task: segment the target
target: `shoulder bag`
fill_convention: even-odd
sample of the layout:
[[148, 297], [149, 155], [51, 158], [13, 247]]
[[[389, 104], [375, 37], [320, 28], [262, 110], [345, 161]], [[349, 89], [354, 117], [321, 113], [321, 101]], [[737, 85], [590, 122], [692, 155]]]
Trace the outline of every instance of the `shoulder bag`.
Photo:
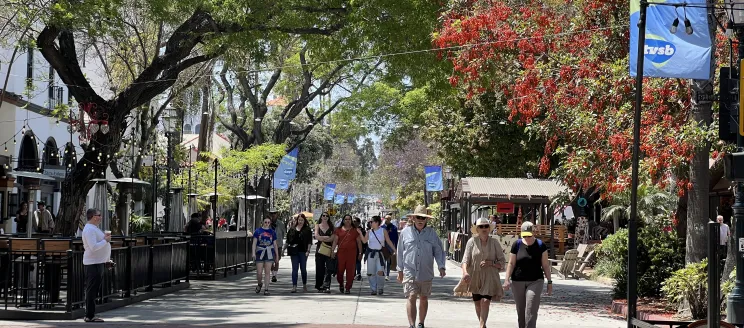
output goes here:
[[383, 256], [386, 261], [389, 261], [392, 255], [391, 251], [390, 250], [385, 243], [381, 242], [377, 236], [376, 235], [375, 231], [374, 230], [370, 232], [381, 245], [382, 246], [381, 251], [381, 252]]

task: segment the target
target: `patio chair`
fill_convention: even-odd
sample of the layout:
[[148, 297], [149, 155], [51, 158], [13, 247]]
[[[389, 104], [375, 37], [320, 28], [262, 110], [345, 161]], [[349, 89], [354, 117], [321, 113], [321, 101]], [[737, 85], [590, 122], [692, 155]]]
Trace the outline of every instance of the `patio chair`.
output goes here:
[[593, 250], [588, 253], [588, 254], [585, 259], [577, 259], [575, 266], [578, 266], [575, 271], [575, 277], [580, 278], [588, 279], [590, 277], [583, 271], [587, 268], [593, 265], [595, 254], [594, 250]]
[[578, 252], [577, 250], [568, 250], [565, 254], [562, 260], [550, 260], [554, 263], [557, 263], [557, 267], [551, 266], [551, 272], [555, 273], [565, 279], [569, 276], [576, 277], [574, 268], [577, 262]]

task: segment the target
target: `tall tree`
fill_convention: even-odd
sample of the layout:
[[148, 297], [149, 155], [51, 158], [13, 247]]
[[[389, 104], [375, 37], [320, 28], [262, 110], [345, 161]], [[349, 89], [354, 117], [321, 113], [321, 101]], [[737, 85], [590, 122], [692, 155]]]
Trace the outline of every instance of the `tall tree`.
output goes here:
[[[86, 114], [95, 117], [107, 116], [111, 132], [93, 134], [79, 161], [92, 165], [77, 165], [62, 185], [63, 203], [70, 205], [59, 214], [58, 230], [70, 236], [74, 231], [74, 222], [83, 203], [87, 192], [92, 186], [93, 168], [100, 170], [108, 167], [111, 155], [118, 151], [125, 127], [125, 120], [132, 110], [150, 102], [153, 98], [171, 88], [182, 71], [218, 57], [231, 48], [240, 48], [257, 51], [261, 39], [292, 35], [317, 36], [341, 35], [345, 37], [364, 34], [374, 41], [374, 36], [384, 37], [397, 22], [398, 17], [407, 13], [403, 8], [422, 5], [424, 1], [413, 1], [402, 4], [383, 1], [354, 2], [344, 1], [325, 1], [309, 4], [292, 0], [272, 1], [229, 1], [193, 0], [176, 2], [159, 0], [134, 1], [128, 0], [82, 2], [62, 0], [51, 3], [46, 1], [10, 2], [6, 5], [12, 10], [26, 8], [38, 9], [43, 26], [36, 38], [39, 49], [44, 57], [54, 68], [77, 102], [90, 109]], [[162, 41], [158, 46], [159, 51], [150, 57], [145, 66], [132, 68], [134, 78], [124, 87], [115, 91], [109, 96], [99, 94], [92, 86], [90, 77], [83, 73], [78, 52], [82, 44], [88, 43], [103, 35], [138, 35], [138, 24], [126, 24], [131, 13], [138, 17], [139, 22], [149, 22], [162, 28]], [[391, 41], [395, 41], [405, 39], [399, 35]], [[378, 20], [376, 24], [368, 24], [369, 20]], [[426, 10], [425, 6], [418, 12]]]

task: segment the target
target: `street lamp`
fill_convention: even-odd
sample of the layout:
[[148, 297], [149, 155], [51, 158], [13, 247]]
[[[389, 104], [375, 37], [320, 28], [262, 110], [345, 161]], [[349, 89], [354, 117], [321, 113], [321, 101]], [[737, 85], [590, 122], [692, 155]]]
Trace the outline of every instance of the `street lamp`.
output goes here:
[[164, 214], [165, 228], [167, 232], [170, 228], [171, 214], [171, 160], [173, 158], [171, 141], [173, 136], [178, 132], [178, 118], [173, 108], [167, 107], [164, 111], [162, 120], [165, 131], [165, 135], [167, 139], [167, 149], [166, 168], [167, 179], [165, 203]]
[[[735, 242], [728, 247], [736, 247], [740, 252], [736, 258], [736, 274], [735, 287], [729, 295], [727, 301], [727, 322], [737, 325], [744, 325], [744, 253], [741, 252], [742, 246], [742, 239], [744, 239], [744, 182], [737, 181], [736, 185], [735, 202], [733, 206], [735, 230]], [[725, 0], [727, 16], [729, 20], [727, 28], [734, 28], [739, 42], [738, 53], [740, 60], [739, 65], [742, 65], [741, 58], [744, 58], [744, 0]], [[744, 149], [744, 138], [741, 133], [737, 133], [737, 152], [742, 152]], [[742, 107], [739, 111], [741, 114]]]

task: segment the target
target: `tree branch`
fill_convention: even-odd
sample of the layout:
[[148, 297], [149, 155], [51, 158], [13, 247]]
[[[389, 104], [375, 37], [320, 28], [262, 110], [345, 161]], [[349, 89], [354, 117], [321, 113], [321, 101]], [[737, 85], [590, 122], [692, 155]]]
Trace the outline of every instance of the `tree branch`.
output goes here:
[[[67, 85], [69, 91], [79, 103], [88, 102], [93, 102], [99, 104], [105, 104], [104, 99], [97, 94], [90, 85], [87, 79], [80, 68], [75, 49], [75, 42], [73, 33], [70, 31], [62, 31], [57, 26], [51, 25], [47, 25], [42, 31], [37, 38], [37, 44], [42, 54], [46, 60], [58, 73], [63, 82]], [[53, 41], [58, 37], [59, 47]]]

